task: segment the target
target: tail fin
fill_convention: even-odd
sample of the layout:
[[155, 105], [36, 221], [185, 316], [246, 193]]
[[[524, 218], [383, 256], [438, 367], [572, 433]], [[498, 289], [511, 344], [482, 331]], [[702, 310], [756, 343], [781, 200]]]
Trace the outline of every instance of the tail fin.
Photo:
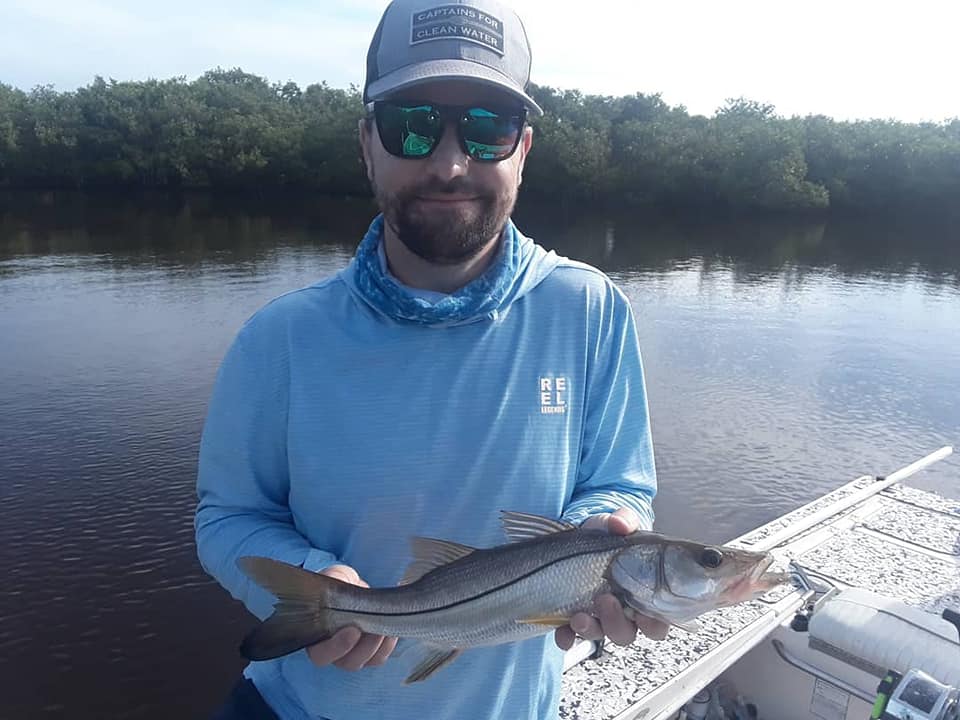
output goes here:
[[307, 571], [301, 568], [268, 558], [258, 557], [243, 557], [238, 560], [238, 566], [252, 580], [277, 597], [278, 601], [271, 616], [248, 634], [241, 644], [240, 653], [249, 660], [267, 660], [282, 656], [326, 639], [338, 629], [330, 626], [329, 598], [341, 582], [333, 578]]

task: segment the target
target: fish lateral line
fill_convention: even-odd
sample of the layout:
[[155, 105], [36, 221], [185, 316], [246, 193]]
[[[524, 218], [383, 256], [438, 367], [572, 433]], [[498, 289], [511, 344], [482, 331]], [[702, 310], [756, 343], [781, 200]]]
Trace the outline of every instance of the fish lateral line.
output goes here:
[[[611, 551], [608, 549], [603, 551], [597, 550], [576, 552], [546, 563], [524, 574], [505, 583], [466, 598], [448, 604], [426, 609], [398, 612], [346, 609], [326, 605], [324, 609], [356, 615], [390, 617], [399, 617], [423, 615], [450, 609], [481, 599], [529, 578], [558, 563], [579, 557], [604, 553]], [[376, 591], [392, 591], [411, 588], [412, 584], [395, 588], [370, 588]], [[367, 590], [365, 587], [360, 590]]]

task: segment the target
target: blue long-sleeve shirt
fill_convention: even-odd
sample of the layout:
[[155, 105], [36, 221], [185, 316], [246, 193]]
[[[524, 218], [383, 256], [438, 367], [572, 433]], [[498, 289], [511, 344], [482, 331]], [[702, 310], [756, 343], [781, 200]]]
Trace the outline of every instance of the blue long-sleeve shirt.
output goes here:
[[[372, 586], [396, 585], [410, 559], [407, 538], [416, 535], [444, 538], [476, 547], [500, 544], [499, 510], [516, 510], [581, 522], [591, 515], [625, 506], [635, 509], [646, 527], [652, 527], [656, 480], [643, 376], [633, 314], [627, 300], [602, 272], [545, 251], [508, 224], [497, 260], [479, 280], [435, 303], [403, 287], [385, 271], [377, 256], [384, 221], [376, 218], [349, 266], [334, 277], [276, 299], [245, 323], [223, 361], [215, 385], [201, 442], [196, 529], [199, 556], [205, 569], [260, 619], [269, 616], [275, 599], [240, 573], [235, 560], [246, 555], [270, 556], [317, 572], [335, 562], [350, 565]], [[384, 717], [483, 720], [506, 717], [542, 720], [557, 716], [562, 655], [549, 635], [517, 643], [471, 650], [424, 682], [405, 687], [401, 682], [420, 658], [415, 651], [393, 656], [384, 666], [354, 673], [313, 665], [303, 650], [272, 661], [250, 663], [245, 672], [281, 718], [367, 719]]]

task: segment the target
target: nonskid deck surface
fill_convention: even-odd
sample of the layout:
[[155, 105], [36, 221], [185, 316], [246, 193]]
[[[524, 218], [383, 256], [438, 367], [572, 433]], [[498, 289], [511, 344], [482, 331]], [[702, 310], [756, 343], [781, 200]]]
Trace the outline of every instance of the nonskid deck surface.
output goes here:
[[898, 599], [905, 603], [938, 615], [946, 608], [960, 609], [960, 508], [957, 503], [929, 493], [895, 486], [876, 498], [856, 525], [799, 555], [798, 559], [805, 566], [813, 568], [836, 584], [860, 587]]
[[[889, 596], [938, 615], [945, 607], [960, 609], [960, 502], [901, 485], [895, 485], [792, 537], [774, 550], [780, 566], [794, 560], [814, 575], [839, 586], [858, 586]], [[599, 659], [580, 662], [564, 674], [560, 718], [572, 720], [652, 720], [663, 717], [766, 635], [772, 627], [791, 616], [804, 600], [803, 590], [783, 588], [757, 601], [708, 613], [700, 619], [701, 631], [694, 636], [674, 627], [665, 641], [657, 642], [641, 639], [628, 649], [609, 645]], [[797, 523], [868, 488], [876, 480], [864, 476], [802, 508], [738, 538], [733, 545], [766, 549], [763, 544]]]

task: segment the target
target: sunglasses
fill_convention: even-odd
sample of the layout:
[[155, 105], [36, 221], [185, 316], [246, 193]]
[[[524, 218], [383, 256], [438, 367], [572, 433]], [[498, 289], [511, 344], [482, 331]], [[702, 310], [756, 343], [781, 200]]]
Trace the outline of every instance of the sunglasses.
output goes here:
[[500, 162], [512, 156], [519, 144], [527, 115], [526, 108], [504, 110], [485, 107], [452, 106], [420, 102], [398, 103], [377, 101], [373, 105], [373, 113], [381, 143], [388, 153], [399, 158], [422, 159], [430, 156], [439, 143], [450, 120], [455, 121], [457, 134], [461, 148], [468, 157], [479, 162]]

